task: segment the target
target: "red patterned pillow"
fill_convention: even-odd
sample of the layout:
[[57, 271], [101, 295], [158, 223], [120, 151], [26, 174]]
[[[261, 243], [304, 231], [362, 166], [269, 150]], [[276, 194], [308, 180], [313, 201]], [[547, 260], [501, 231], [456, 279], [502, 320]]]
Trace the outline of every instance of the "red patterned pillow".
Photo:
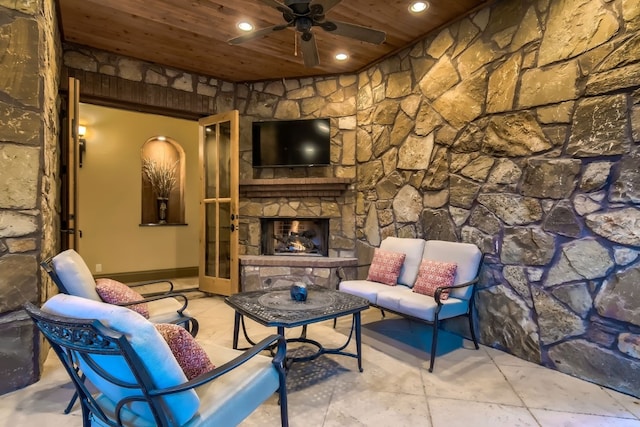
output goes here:
[[[427, 260], [423, 260], [420, 265], [418, 275], [412, 291], [418, 293], [434, 297], [437, 287], [449, 286], [453, 285], [456, 273], [457, 264], [453, 263], [441, 262]], [[440, 295], [440, 300], [444, 300], [448, 298], [449, 294], [449, 290], [443, 290]]]
[[188, 380], [192, 379], [215, 368], [206, 353], [191, 334], [184, 328], [174, 324], [156, 324], [155, 327], [167, 343], [173, 354]]
[[[96, 280], [96, 291], [102, 300], [107, 303], [114, 304], [120, 304], [143, 300], [144, 297], [128, 286], [115, 280], [107, 278], [101, 278]], [[149, 310], [146, 303], [130, 305], [126, 307], [137, 312], [146, 318], [149, 318]]]
[[373, 281], [389, 285], [396, 285], [398, 277], [406, 256], [404, 253], [400, 253], [388, 251], [376, 248], [374, 254], [372, 262], [368, 272], [367, 280]]

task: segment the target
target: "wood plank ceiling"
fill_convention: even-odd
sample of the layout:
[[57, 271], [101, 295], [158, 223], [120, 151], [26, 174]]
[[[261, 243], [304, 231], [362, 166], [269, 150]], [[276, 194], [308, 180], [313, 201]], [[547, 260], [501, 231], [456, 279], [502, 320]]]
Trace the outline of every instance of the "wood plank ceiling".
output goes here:
[[[236, 26], [242, 20], [249, 21], [257, 29], [285, 23], [281, 13], [258, 0], [143, 0], [58, 0], [63, 37], [63, 41], [79, 44], [232, 82], [257, 81], [358, 72], [369, 65], [406, 47], [444, 25], [470, 13], [491, 2], [486, 0], [432, 0], [426, 12], [416, 15], [409, 13], [410, 0], [344, 0], [328, 12], [326, 20], [338, 20], [385, 31], [388, 36], [383, 44], [375, 45], [331, 34], [318, 27], [312, 27], [319, 51], [320, 65], [313, 68], [306, 68], [299, 53], [295, 55], [294, 30], [290, 28], [235, 46], [229, 45], [226, 41], [243, 34]], [[340, 62], [333, 58], [339, 50], [349, 54], [349, 60]]]

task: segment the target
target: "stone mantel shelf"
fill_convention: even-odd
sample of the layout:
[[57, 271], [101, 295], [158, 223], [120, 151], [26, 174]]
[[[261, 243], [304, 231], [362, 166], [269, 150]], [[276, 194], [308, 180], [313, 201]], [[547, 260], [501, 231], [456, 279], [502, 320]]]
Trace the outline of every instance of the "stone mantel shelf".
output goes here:
[[347, 267], [357, 266], [358, 262], [358, 258], [346, 257], [325, 257], [315, 256], [293, 255], [289, 256], [269, 255], [260, 256], [254, 255], [243, 255], [239, 257], [240, 259], [240, 264], [244, 266], [292, 267], [309, 267], [324, 268]]
[[344, 191], [348, 190], [352, 182], [351, 178], [325, 177], [315, 177], [311, 178], [284, 178], [262, 179], [246, 179], [240, 181], [240, 193], [247, 197], [281, 197], [284, 195], [292, 195], [300, 197], [311, 197], [340, 196]]

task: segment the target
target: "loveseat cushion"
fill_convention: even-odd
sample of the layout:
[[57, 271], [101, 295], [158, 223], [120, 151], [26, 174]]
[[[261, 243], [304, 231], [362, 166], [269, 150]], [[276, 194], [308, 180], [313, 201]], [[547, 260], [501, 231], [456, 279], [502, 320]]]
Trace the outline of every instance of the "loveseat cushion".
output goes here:
[[[82, 319], [97, 319], [107, 326], [126, 335], [131, 345], [150, 374], [155, 385], [159, 388], [165, 388], [185, 383], [187, 379], [168, 346], [152, 324], [139, 314], [127, 308], [70, 295], [57, 294], [43, 305], [42, 311], [68, 317]], [[165, 398], [167, 408], [178, 421], [181, 426], [194, 416], [199, 406], [199, 399], [195, 391], [191, 390], [174, 394]], [[131, 390], [119, 387], [107, 382], [84, 363], [81, 370], [87, 377], [109, 400], [116, 402], [126, 396], [133, 395]], [[98, 355], [94, 358], [107, 372], [114, 374], [126, 381], [132, 382], [132, 373], [122, 358]], [[148, 420], [154, 420], [146, 405], [134, 403], [131, 410]]]
[[394, 252], [376, 248], [374, 251], [374, 256], [368, 271], [367, 280], [394, 286], [397, 282], [406, 255], [401, 252]]
[[344, 281], [339, 284], [339, 290], [357, 296], [368, 299], [371, 304], [376, 304], [378, 293], [391, 288], [389, 286], [381, 283], [365, 280], [347, 280], [349, 281]]
[[400, 238], [391, 236], [386, 238], [380, 243], [380, 248], [387, 251], [405, 253], [405, 259], [398, 278], [398, 283], [409, 286], [413, 286], [418, 274], [418, 269], [423, 255], [425, 244], [425, 240], [416, 238]]
[[62, 283], [65, 289], [61, 290], [65, 293], [97, 301], [102, 301], [95, 289], [95, 281], [93, 276], [83, 259], [74, 249], [68, 249], [53, 257], [52, 262], [55, 272]]
[[[433, 297], [413, 292], [411, 288], [403, 286], [397, 286], [392, 289], [388, 289], [377, 294], [377, 307], [386, 308], [393, 311], [427, 321], [434, 321], [435, 317], [435, 311], [438, 305]], [[469, 306], [467, 301], [451, 297], [444, 301], [441, 301], [443, 305], [439, 315], [440, 318], [446, 318], [458, 316], [466, 313]]]
[[[430, 240], [425, 243], [423, 258], [435, 261], [450, 262], [457, 264], [456, 275], [453, 285], [469, 282], [476, 278], [482, 259], [482, 253], [475, 244], [434, 240]], [[453, 297], [467, 300], [471, 298], [473, 286], [452, 290], [449, 297]]]

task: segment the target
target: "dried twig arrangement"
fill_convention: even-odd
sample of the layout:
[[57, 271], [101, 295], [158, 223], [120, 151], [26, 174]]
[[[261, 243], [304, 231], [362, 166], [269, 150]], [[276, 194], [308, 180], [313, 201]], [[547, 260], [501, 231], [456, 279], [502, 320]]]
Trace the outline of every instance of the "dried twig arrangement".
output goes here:
[[158, 198], [163, 198], [168, 199], [171, 191], [177, 182], [176, 171], [179, 160], [172, 164], [166, 161], [158, 162], [149, 158], [143, 158], [142, 168], [143, 172], [147, 178], [154, 192]]

